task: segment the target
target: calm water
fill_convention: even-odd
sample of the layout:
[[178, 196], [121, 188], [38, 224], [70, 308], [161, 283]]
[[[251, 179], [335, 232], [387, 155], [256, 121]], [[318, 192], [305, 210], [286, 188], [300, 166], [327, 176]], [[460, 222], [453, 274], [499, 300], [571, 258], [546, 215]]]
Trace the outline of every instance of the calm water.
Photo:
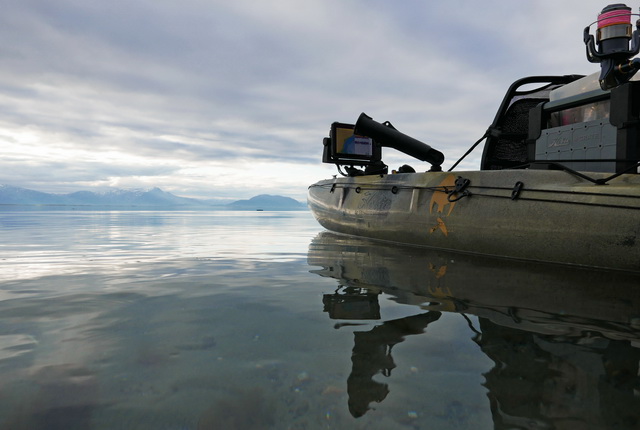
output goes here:
[[308, 212], [240, 212], [18, 211], [0, 211], [0, 429], [597, 429], [637, 429], [640, 425], [640, 284], [638, 276], [496, 260], [357, 240], [323, 232]]

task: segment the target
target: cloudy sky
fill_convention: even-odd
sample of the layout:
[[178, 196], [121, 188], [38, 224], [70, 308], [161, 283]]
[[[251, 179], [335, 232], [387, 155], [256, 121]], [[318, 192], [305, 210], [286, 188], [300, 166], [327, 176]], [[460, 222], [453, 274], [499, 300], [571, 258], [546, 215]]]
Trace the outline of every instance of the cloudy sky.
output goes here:
[[[182, 196], [205, 198], [245, 198], [264, 193], [287, 195], [304, 201], [308, 184], [335, 174], [335, 166], [321, 164], [322, 140], [333, 121], [354, 122], [362, 111], [444, 152], [446, 169], [486, 130], [508, 85], [522, 76], [541, 74], [591, 74], [599, 69], [585, 60], [582, 31], [608, 3], [591, 0], [451, 0], [440, 2], [421, 0], [126, 0], [0, 0], [0, 183], [58, 193], [89, 189], [158, 187]], [[391, 168], [411, 160], [387, 148], [382, 155]], [[481, 149], [458, 168], [478, 168]], [[429, 166], [410, 162], [420, 170]]]

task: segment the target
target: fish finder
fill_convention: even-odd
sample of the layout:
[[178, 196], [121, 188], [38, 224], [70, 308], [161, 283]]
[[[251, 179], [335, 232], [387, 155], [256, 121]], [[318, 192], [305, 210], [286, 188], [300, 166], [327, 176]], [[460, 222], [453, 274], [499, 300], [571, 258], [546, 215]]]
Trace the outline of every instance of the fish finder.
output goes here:
[[372, 138], [354, 134], [354, 125], [336, 122], [331, 125], [330, 138], [324, 138], [324, 142], [323, 162], [340, 165], [357, 166], [366, 166], [374, 164], [379, 164], [381, 161], [381, 147]]

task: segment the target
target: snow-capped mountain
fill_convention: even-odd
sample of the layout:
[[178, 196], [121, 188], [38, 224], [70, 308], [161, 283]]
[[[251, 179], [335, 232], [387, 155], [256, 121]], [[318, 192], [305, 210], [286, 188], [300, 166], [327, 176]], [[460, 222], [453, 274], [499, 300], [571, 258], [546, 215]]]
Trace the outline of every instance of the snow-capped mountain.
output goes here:
[[107, 205], [166, 206], [187, 205], [191, 206], [202, 205], [201, 201], [195, 199], [179, 197], [158, 188], [147, 190], [136, 189], [128, 190], [117, 189], [104, 192], [80, 191], [67, 194], [53, 194], [40, 192], [23, 188], [6, 185], [0, 185], [0, 204], [41, 205]]

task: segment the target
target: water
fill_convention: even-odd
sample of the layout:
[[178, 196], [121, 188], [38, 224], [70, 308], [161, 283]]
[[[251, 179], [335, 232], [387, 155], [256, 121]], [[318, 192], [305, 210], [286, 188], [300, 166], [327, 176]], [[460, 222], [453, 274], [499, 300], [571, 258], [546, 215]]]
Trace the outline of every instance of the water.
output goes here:
[[0, 211], [0, 429], [545, 429], [549, 428], [634, 429], [640, 425], [640, 283], [635, 275], [514, 262], [377, 243], [324, 233], [308, 212], [279, 212], [23, 211]]

